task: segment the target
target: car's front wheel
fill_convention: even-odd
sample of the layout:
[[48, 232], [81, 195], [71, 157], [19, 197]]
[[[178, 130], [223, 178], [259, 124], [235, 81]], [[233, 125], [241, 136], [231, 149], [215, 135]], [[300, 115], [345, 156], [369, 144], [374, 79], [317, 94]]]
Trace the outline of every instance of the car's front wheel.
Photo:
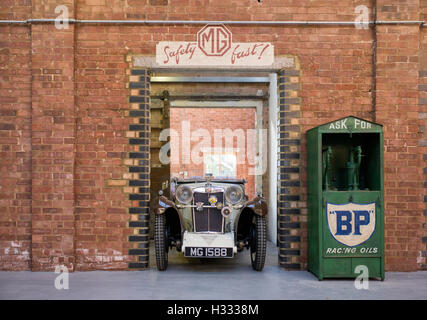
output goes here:
[[267, 238], [267, 227], [266, 218], [261, 216], [255, 215], [255, 223], [252, 224], [251, 229], [251, 239], [250, 252], [251, 258], [252, 268], [257, 271], [262, 271], [265, 263], [266, 252]]
[[168, 250], [166, 220], [164, 214], [155, 214], [155, 226], [154, 239], [155, 245], [156, 261], [158, 271], [163, 271], [167, 269], [168, 263]]

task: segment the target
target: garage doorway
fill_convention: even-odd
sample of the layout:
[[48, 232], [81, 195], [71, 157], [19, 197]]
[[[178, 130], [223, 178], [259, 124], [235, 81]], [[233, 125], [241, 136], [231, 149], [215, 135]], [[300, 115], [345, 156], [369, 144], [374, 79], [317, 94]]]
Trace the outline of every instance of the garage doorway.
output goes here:
[[[277, 130], [268, 129], [272, 125], [277, 126], [276, 121], [272, 121], [269, 111], [271, 102], [269, 92], [271, 84], [271, 77], [267, 74], [253, 76], [246, 74], [238, 76], [234, 73], [230, 76], [223, 74], [219, 75], [190, 76], [163, 74], [151, 74], [151, 122], [155, 124], [163, 122], [163, 124], [151, 126], [151, 173], [150, 177], [151, 199], [156, 196], [160, 186], [164, 187], [167, 183], [165, 180], [167, 171], [182, 177], [199, 176], [204, 174], [209, 167], [209, 163], [222, 158], [221, 163], [224, 163], [223, 173], [233, 171], [233, 160], [236, 156], [236, 173], [241, 176], [242, 172], [246, 170], [243, 177], [248, 181], [249, 197], [261, 193], [269, 200], [269, 220], [268, 237], [271, 242], [277, 243], [277, 203], [276, 191], [270, 194], [269, 190], [277, 190], [276, 174], [272, 175], [275, 183], [272, 185], [268, 168], [272, 163], [277, 165], [276, 146], [266, 142], [270, 135], [276, 137]], [[167, 125], [172, 129], [177, 114], [184, 113], [179, 119], [179, 123], [186, 117], [185, 112], [203, 110], [200, 114], [198, 124], [211, 120], [215, 113], [239, 110], [242, 114], [253, 114], [254, 127], [250, 128], [255, 134], [253, 146], [250, 146], [257, 159], [255, 161], [245, 159], [248, 165], [239, 167], [237, 159], [241, 151], [236, 145], [228, 149], [224, 147], [219, 150], [213, 145], [203, 150], [203, 157], [201, 166], [195, 170], [187, 165], [182, 166], [182, 150], [179, 150], [178, 165], [174, 165], [172, 160], [176, 154], [173, 149], [173, 138], [164, 139], [159, 145], [159, 134], [158, 129], [164, 130]], [[170, 149], [168, 154], [172, 162], [162, 167], [157, 161], [159, 157], [158, 152], [152, 146], [159, 149], [165, 146]], [[158, 119], [155, 114], [161, 108], [170, 110], [160, 113], [160, 118], [166, 115], [167, 119]], [[273, 77], [275, 92], [277, 92], [277, 78]], [[249, 170], [252, 174], [252, 178], [248, 178]], [[242, 117], [234, 117], [237, 122]], [[244, 137], [247, 141], [247, 131]], [[275, 150], [269, 154], [268, 150]], [[278, 95], [272, 95], [277, 99]], [[212, 167], [218, 168], [218, 164]], [[275, 105], [277, 109], [277, 100]], [[264, 152], [260, 149], [264, 148]]]
[[[153, 108], [156, 104], [163, 109], [161, 97], [163, 90], [169, 91], [172, 99], [208, 101], [229, 101], [258, 99], [263, 95], [267, 113], [263, 119], [263, 128], [268, 128], [268, 171], [263, 182], [263, 191], [269, 205], [268, 239], [279, 247], [278, 261], [280, 267], [289, 270], [298, 270], [305, 267], [306, 261], [305, 255], [307, 239], [304, 231], [306, 220], [306, 207], [304, 186], [300, 183], [305, 174], [300, 170], [304, 167], [303, 160], [302, 132], [303, 124], [300, 93], [301, 85], [301, 73], [299, 59], [292, 55], [285, 55], [275, 58], [274, 64], [269, 68], [257, 67], [246, 68], [238, 67], [164, 67], [157, 64], [155, 56], [131, 55], [125, 59], [129, 62], [130, 114], [133, 124], [129, 126], [129, 143], [137, 146], [133, 149], [140, 152], [129, 153], [129, 160], [125, 160], [131, 173], [124, 178], [129, 180], [129, 186], [147, 186], [138, 188], [123, 187], [124, 192], [132, 192], [128, 199], [135, 200], [129, 210], [131, 216], [130, 227], [134, 228], [133, 235], [128, 237], [130, 242], [135, 242], [129, 251], [131, 255], [138, 255], [137, 260], [128, 264], [130, 268], [146, 268], [148, 261], [148, 249], [150, 209], [149, 198], [157, 195], [158, 189], [150, 185], [150, 176], [153, 171], [153, 154], [150, 154], [149, 138], [155, 134], [150, 126], [153, 121]], [[166, 138], [163, 145], [168, 143]]]

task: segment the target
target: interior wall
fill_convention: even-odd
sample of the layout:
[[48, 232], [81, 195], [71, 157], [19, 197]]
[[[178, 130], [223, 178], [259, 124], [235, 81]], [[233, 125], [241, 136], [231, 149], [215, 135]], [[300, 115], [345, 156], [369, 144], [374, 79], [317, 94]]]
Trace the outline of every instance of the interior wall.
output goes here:
[[[185, 137], [185, 127], [187, 122], [191, 129], [188, 133], [194, 135], [195, 132], [204, 132], [209, 133], [210, 141], [208, 144], [212, 148], [219, 147], [223, 149], [223, 152], [231, 152], [226, 147], [224, 136], [221, 140], [221, 145], [215, 147], [215, 130], [230, 130], [235, 133], [243, 132], [245, 140], [239, 143], [238, 139], [233, 137], [233, 141], [232, 148], [237, 152], [233, 152], [236, 157], [236, 171], [234, 177], [237, 178], [246, 179], [245, 191], [249, 198], [253, 198], [255, 194], [255, 175], [251, 173], [250, 169], [254, 169], [254, 154], [249, 154], [249, 144], [253, 143], [255, 148], [256, 142], [248, 137], [247, 131], [256, 129], [255, 117], [256, 109], [254, 108], [211, 107], [195, 108], [183, 108], [171, 107], [171, 130], [175, 130], [180, 136], [175, 135], [171, 137], [171, 177], [181, 177], [204, 176], [206, 165], [202, 149], [200, 157], [192, 151], [204, 147], [200, 144], [204, 141], [202, 138], [196, 140], [190, 136]], [[184, 148], [184, 144], [186, 140], [191, 141], [189, 150], [193, 152], [191, 161], [184, 161], [183, 156]], [[217, 150], [212, 150], [213, 153], [220, 152]]]

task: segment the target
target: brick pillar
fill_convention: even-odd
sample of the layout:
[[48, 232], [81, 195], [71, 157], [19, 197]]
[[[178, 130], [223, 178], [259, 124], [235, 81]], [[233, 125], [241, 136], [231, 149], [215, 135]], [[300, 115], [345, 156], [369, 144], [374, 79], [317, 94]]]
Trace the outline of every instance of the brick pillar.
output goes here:
[[[32, 41], [32, 189], [32, 264], [33, 270], [52, 270], [56, 265], [63, 264], [72, 269], [74, 268], [74, 181], [75, 133], [74, 78], [74, 25], [69, 24], [68, 29], [58, 29], [52, 24], [33, 24], [31, 27]], [[54, 11], [58, 1], [33, 1], [33, 18], [53, 18], [57, 16]], [[69, 8], [70, 18], [73, 18], [73, 1], [64, 1], [62, 4]]]
[[134, 147], [134, 152], [129, 152], [128, 157], [129, 172], [128, 179], [128, 186], [129, 198], [132, 202], [132, 206], [129, 210], [130, 215], [129, 227], [133, 227], [133, 234], [128, 238], [131, 245], [128, 254], [136, 256], [134, 261], [129, 263], [129, 268], [134, 269], [144, 269], [148, 268], [149, 262], [149, 226], [150, 214], [149, 210], [150, 194], [150, 146], [150, 80], [147, 69], [136, 68], [131, 70], [129, 86], [131, 94], [129, 98], [130, 107], [129, 116], [134, 118], [133, 124], [129, 125], [128, 138], [129, 136], [129, 143]]
[[279, 266], [286, 269], [302, 269], [301, 250], [301, 210], [299, 204], [302, 199], [300, 197], [300, 149], [301, 129], [299, 124], [301, 103], [298, 93], [300, 85], [299, 81], [300, 71], [296, 68], [282, 69], [278, 75], [279, 107], [279, 137], [278, 146], [279, 150], [278, 159], [278, 233], [279, 255]]
[[[376, 118], [377, 122], [384, 125], [385, 194], [385, 248], [386, 259], [385, 263], [386, 271], [398, 270], [403, 271], [412, 271], [418, 269], [418, 261], [422, 248], [422, 225], [425, 220], [423, 213], [423, 168], [422, 151], [419, 145], [422, 135], [419, 129], [418, 85], [419, 79], [419, 45], [420, 27], [416, 25], [378, 25], [377, 30], [377, 97]], [[387, 0], [382, 0], [377, 3], [378, 20], [419, 20], [418, 4], [401, 3], [391, 6]]]

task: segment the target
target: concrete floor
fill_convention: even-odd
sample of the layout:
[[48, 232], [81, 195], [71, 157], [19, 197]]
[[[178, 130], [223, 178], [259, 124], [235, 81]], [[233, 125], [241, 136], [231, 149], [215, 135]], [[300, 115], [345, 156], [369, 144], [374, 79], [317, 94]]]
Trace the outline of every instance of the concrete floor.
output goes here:
[[249, 252], [246, 250], [238, 254], [234, 259], [208, 260], [184, 258], [174, 250], [170, 254], [169, 269], [165, 272], [158, 272], [155, 268], [155, 258], [151, 257], [151, 269], [144, 271], [115, 272], [111, 271], [76, 272], [70, 274], [68, 290], [57, 290], [54, 286], [55, 279], [58, 275], [52, 272], [0, 272], [0, 299], [156, 299], [173, 299], [194, 300], [217, 299], [261, 300], [268, 299], [276, 300], [301, 299], [427, 299], [427, 272], [416, 272], [408, 273], [392, 272], [386, 273], [386, 281], [369, 280], [369, 290], [357, 290], [352, 279], [318, 281], [316, 277], [307, 271], [283, 271], [277, 267], [277, 248], [269, 242], [266, 266], [261, 273], [251, 270]]

